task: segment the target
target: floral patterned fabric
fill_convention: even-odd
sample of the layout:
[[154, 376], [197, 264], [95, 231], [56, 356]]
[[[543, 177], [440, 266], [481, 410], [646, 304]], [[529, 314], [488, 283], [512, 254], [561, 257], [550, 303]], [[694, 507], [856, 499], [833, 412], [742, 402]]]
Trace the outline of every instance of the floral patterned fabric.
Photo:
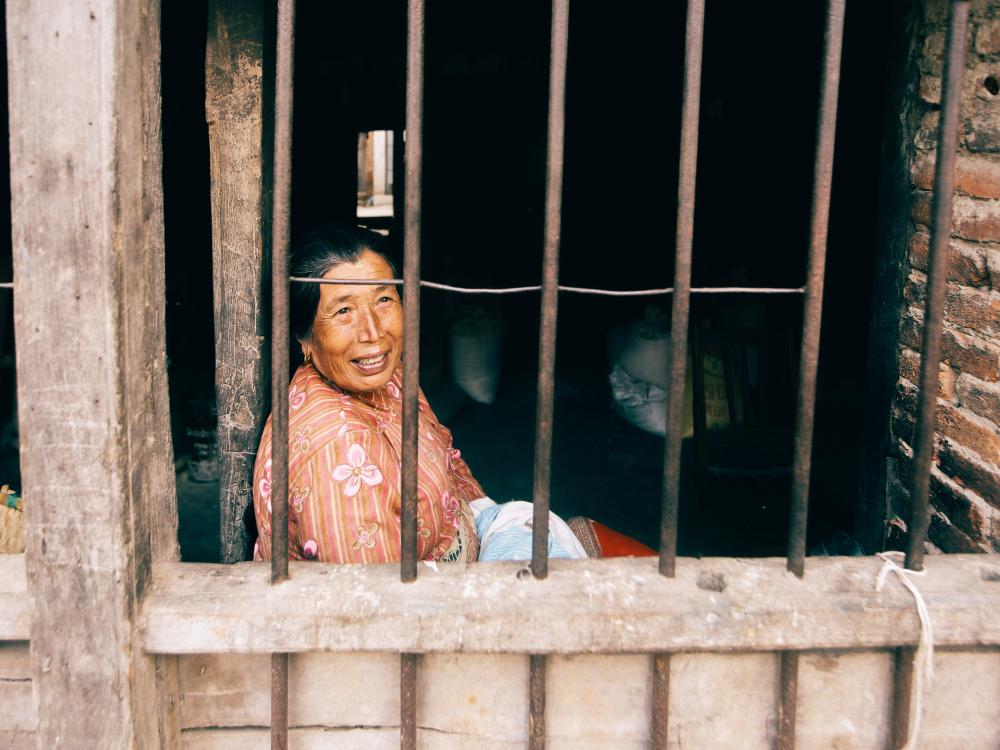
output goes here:
[[[290, 559], [367, 563], [399, 561], [400, 535], [402, 430], [401, 365], [384, 388], [369, 394], [347, 394], [331, 384], [311, 365], [302, 365], [291, 379], [289, 394], [289, 555]], [[467, 510], [467, 503], [485, 494], [452, 444], [451, 432], [439, 423], [421, 391], [419, 399], [418, 498], [418, 559], [440, 560], [450, 551]], [[271, 518], [272, 426], [269, 418], [262, 436], [254, 472], [254, 507], [260, 537], [255, 548], [254, 559], [270, 560]]]

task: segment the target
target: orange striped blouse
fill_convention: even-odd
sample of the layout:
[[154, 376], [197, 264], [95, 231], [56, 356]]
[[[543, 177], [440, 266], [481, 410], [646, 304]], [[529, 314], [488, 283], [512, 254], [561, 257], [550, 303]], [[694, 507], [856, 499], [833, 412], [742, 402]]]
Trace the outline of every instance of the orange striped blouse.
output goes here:
[[[398, 561], [400, 556], [400, 533], [402, 432], [401, 365], [384, 388], [369, 394], [349, 394], [328, 383], [312, 365], [303, 365], [294, 373], [289, 390], [289, 555], [290, 559], [367, 563]], [[418, 494], [418, 559], [438, 559], [447, 552], [455, 537], [463, 504], [485, 495], [453, 445], [450, 431], [439, 423], [422, 392], [419, 398]], [[268, 418], [257, 455], [254, 476], [254, 506], [259, 535], [254, 559], [271, 559], [271, 465], [272, 425]]]

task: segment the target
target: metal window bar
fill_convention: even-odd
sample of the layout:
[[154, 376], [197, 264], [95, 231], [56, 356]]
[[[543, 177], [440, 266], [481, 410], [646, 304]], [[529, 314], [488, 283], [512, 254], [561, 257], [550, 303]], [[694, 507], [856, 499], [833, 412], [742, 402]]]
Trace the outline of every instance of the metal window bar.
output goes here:
[[[923, 570], [924, 545], [930, 524], [928, 496], [932, 459], [941, 354], [940, 340], [943, 321], [951, 227], [954, 180], [962, 81], [965, 69], [966, 35], [970, 0], [951, 0], [942, 79], [941, 109], [936, 155], [931, 233], [928, 263], [928, 286], [925, 305], [917, 418], [913, 439], [913, 460], [908, 543], [905, 561], [906, 568], [917, 571]], [[904, 747], [909, 735], [915, 647], [904, 647], [895, 650], [892, 713], [892, 748]]]
[[[288, 256], [290, 237], [293, 91], [294, 31], [295, 0], [279, 0], [277, 21], [274, 146], [274, 181], [272, 257], [272, 456], [273, 465], [272, 498], [271, 581], [276, 586], [288, 579], [288, 523], [287, 519], [288, 449], [289, 291]], [[271, 702], [271, 748], [285, 750], [288, 744], [288, 654], [275, 652], [272, 657]]]
[[[670, 577], [675, 574], [678, 521], [682, 417], [691, 287], [691, 263], [693, 238], [701, 80], [705, 11], [704, 0], [689, 0], [686, 11], [684, 77], [683, 84], [673, 291], [671, 317], [670, 379], [668, 389], [662, 494], [659, 563], [660, 574]], [[653, 657], [653, 698], [651, 722], [652, 748], [666, 748], [668, 731], [670, 653], [661, 653]]]
[[555, 367], [559, 261], [565, 124], [565, 94], [567, 63], [569, 8], [568, 0], [553, 0], [551, 15], [551, 43], [549, 85], [546, 190], [539, 355], [533, 493], [532, 555], [531, 568], [535, 578], [546, 578], [548, 570], [548, 529]]
[[804, 564], [815, 403], [815, 398], [831, 191], [844, 16], [844, 0], [829, 0], [825, 22], [819, 111], [813, 180], [810, 225], [810, 242], [803, 316], [795, 429], [791, 503], [788, 542], [788, 569], [800, 577], [804, 574]]
[[[404, 235], [404, 309], [403, 364], [401, 553], [400, 575], [403, 582], [413, 582], [417, 576], [418, 429], [420, 292], [420, 267], [422, 208], [422, 173], [425, 9], [423, 0], [409, 0], [407, 8], [407, 35], [405, 125], [407, 136], [404, 156], [405, 174], [403, 231]], [[400, 743], [402, 750], [415, 750], [417, 743], [416, 721], [417, 691], [417, 654], [401, 654]]]

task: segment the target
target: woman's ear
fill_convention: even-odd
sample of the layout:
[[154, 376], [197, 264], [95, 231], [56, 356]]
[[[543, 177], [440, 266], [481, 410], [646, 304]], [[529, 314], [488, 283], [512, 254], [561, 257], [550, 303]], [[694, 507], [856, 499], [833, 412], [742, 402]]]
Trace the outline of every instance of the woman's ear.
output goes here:
[[304, 358], [304, 362], [309, 365], [312, 361], [313, 350], [310, 341], [307, 339], [298, 339]]

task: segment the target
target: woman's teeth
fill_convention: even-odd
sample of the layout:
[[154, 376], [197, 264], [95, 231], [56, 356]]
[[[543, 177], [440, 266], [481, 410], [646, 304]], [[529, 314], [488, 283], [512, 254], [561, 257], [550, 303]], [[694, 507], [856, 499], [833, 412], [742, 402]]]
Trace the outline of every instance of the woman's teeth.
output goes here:
[[375, 357], [354, 359], [354, 361], [362, 368], [368, 368], [380, 365], [384, 362], [387, 357], [387, 353]]

